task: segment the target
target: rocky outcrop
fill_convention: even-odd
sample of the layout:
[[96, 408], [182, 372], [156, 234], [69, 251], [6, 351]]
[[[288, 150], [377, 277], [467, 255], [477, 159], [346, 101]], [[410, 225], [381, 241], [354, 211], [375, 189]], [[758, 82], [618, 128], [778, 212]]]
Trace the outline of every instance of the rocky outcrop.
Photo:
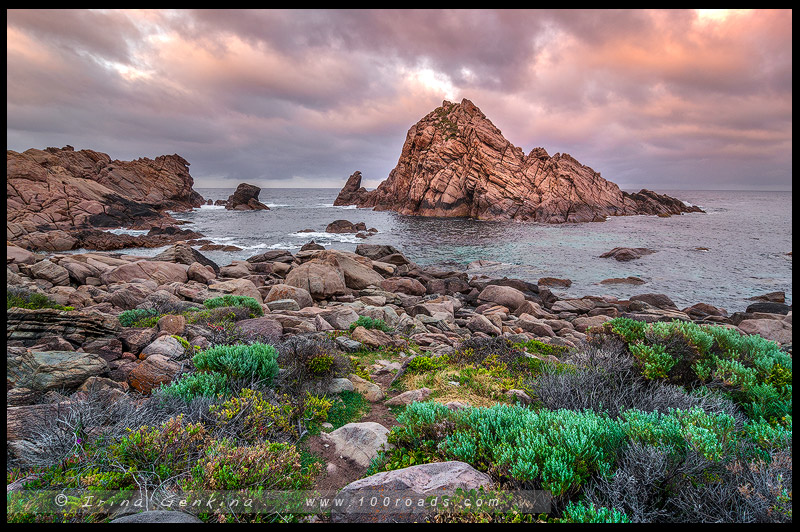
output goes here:
[[225, 204], [225, 210], [269, 210], [269, 207], [265, 205], [258, 200], [261, 188], [251, 184], [241, 183], [233, 194], [228, 199]]
[[679, 214], [685, 212], [702, 212], [698, 207], [688, 206], [679, 200], [645, 190], [632, 194], [621, 191], [617, 185], [602, 178], [600, 174], [566, 154], [549, 155], [544, 148], [535, 148], [528, 155], [505, 139], [501, 133], [471, 101], [464, 99], [459, 105], [447, 101], [423, 118], [409, 130], [397, 165], [375, 191], [367, 192], [360, 184], [361, 177], [359, 171], [351, 176], [337, 199], [337, 205], [353, 204], [378, 210], [391, 210], [410, 215], [453, 217], [467, 217], [486, 220], [534, 221], [552, 223], [602, 221], [608, 216], [647, 214]]
[[109, 155], [91, 150], [75, 150], [70, 145], [63, 148], [29, 149], [22, 153], [7, 150], [7, 239], [18, 243], [24, 247], [54, 251], [71, 249], [79, 242], [71, 233], [81, 229], [123, 227], [144, 228], [176, 222], [165, 210], [185, 210], [203, 205], [203, 198], [192, 189], [193, 180], [188, 170], [189, 163], [178, 155], [163, 155], [155, 159], [141, 158], [131, 161], [112, 160]]
[[334, 206], [340, 206], [356, 204], [362, 201], [368, 193], [366, 189], [361, 186], [362, 175], [360, 171], [355, 171], [348, 179], [345, 185], [340, 192], [334, 202]]

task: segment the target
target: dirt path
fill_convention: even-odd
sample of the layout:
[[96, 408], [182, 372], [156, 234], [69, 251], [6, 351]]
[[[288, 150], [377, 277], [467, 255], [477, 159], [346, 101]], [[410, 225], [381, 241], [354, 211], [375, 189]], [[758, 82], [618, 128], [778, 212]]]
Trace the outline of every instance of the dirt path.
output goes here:
[[[343, 458], [336, 453], [334, 446], [327, 446], [318, 434], [310, 437], [304, 443], [311, 452], [320, 457], [326, 462], [328, 468], [321, 472], [316, 481], [315, 488], [321, 490], [338, 490], [350, 483], [363, 477], [367, 469], [348, 459]], [[384, 404], [385, 400], [370, 404], [370, 411], [358, 419], [350, 421], [354, 423], [371, 422], [378, 423], [389, 429], [397, 424], [396, 415]], [[399, 394], [396, 390], [389, 391], [388, 386], [393, 378], [392, 373], [385, 374], [371, 375], [374, 382], [379, 385], [386, 395], [386, 399]]]

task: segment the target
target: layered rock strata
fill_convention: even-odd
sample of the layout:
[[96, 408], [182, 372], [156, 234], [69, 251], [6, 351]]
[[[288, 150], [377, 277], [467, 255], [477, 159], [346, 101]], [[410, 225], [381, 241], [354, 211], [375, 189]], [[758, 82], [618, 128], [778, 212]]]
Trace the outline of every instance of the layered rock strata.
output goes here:
[[500, 130], [469, 100], [464, 99], [459, 105], [446, 101], [410, 128], [397, 165], [375, 191], [367, 191], [361, 184], [361, 173], [356, 171], [350, 178], [333, 204], [373, 208], [377, 210], [391, 210], [410, 215], [453, 217], [467, 217], [486, 220], [530, 221], [552, 223], [602, 221], [608, 216], [647, 214], [652, 215], [667, 215], [702, 211], [679, 200], [644, 189], [635, 194], [629, 194], [568, 154], [549, 155], [543, 147], [535, 148], [528, 155], [504, 138]]
[[54, 251], [71, 249], [81, 243], [77, 232], [100, 228], [126, 227], [147, 229], [176, 222], [165, 210], [186, 210], [203, 205], [203, 198], [192, 188], [193, 180], [188, 170], [189, 163], [178, 155], [163, 155], [154, 159], [142, 158], [131, 161], [112, 160], [109, 155], [91, 150], [75, 150], [70, 145], [63, 148], [31, 149], [21, 153], [7, 150], [7, 239], [28, 248]]

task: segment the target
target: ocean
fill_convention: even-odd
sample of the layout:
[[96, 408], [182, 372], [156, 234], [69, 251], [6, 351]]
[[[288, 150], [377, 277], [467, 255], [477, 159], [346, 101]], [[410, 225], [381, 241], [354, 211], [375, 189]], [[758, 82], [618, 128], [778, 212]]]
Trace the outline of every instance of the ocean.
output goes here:
[[[460, 219], [418, 217], [332, 205], [339, 189], [261, 189], [260, 200], [271, 208], [267, 211], [228, 211], [221, 207], [206, 206], [187, 213], [175, 213], [175, 217], [192, 223], [184, 226], [205, 234], [214, 243], [239, 246], [242, 252], [202, 252], [221, 266], [272, 249], [286, 249], [294, 252], [311, 240], [328, 248], [353, 251], [359, 243], [391, 244], [417, 264], [461, 268], [475, 260], [484, 259], [503, 263], [479, 272], [494, 277], [508, 276], [535, 282], [542, 277], [568, 278], [573, 284], [567, 289], [552, 289], [559, 297], [580, 297], [586, 295], [609, 295], [624, 299], [640, 293], [666, 293], [680, 308], [702, 302], [725, 308], [730, 313], [744, 310], [752, 296], [783, 290], [790, 304], [792, 291], [792, 201], [791, 192], [657, 190], [702, 208], [707, 212], [662, 218], [655, 216], [610, 217], [606, 222], [555, 224], [492, 222]], [[325, 234], [325, 226], [338, 218], [376, 228], [379, 233], [364, 240], [351, 234]], [[627, 263], [598, 256], [617, 246], [652, 248], [657, 252]], [[646, 281], [646, 285], [599, 285], [606, 278], [637, 276]], [[235, 189], [196, 188], [205, 199], [226, 199]], [[126, 253], [151, 256], [165, 248], [125, 250]]]

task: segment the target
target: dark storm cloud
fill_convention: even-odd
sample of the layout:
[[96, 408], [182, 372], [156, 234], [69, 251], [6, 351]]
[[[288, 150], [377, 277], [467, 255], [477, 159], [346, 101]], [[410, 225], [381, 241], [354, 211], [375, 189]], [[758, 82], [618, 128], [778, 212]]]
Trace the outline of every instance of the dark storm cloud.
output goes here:
[[355, 169], [361, 170], [370, 186], [377, 185], [396, 164], [407, 128], [446, 99], [470, 98], [514, 144], [527, 151], [541, 145], [551, 153], [568, 152], [622, 186], [699, 187], [791, 186], [791, 10], [701, 14], [692, 11], [450, 10], [189, 10], [167, 11], [101, 10], [9, 10], [7, 30], [8, 149], [67, 144], [104, 151], [116, 158], [153, 157], [163, 153], [180, 153], [192, 163], [191, 172], [200, 186], [233, 186], [245, 180], [268, 186], [339, 186]]

